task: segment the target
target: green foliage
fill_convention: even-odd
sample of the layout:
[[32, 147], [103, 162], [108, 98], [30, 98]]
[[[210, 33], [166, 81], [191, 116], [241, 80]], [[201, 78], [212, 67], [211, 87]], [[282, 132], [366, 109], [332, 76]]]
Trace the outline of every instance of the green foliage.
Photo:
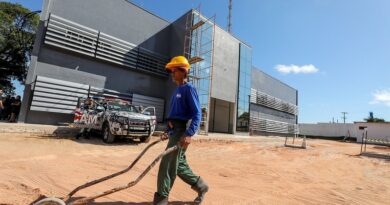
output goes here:
[[245, 112], [237, 118], [241, 119], [249, 119], [249, 113], [248, 112]]
[[365, 118], [365, 121], [368, 122], [375, 122], [373, 123], [381, 122], [385, 122], [385, 120], [381, 118], [371, 118], [373, 119], [369, 118]]
[[370, 111], [369, 115], [370, 116], [364, 119], [366, 122], [375, 122], [373, 123], [381, 122], [385, 122], [385, 120], [381, 118], [375, 118], [372, 111], [371, 113]]
[[35, 37], [35, 33], [39, 22], [39, 17], [36, 12], [32, 12], [28, 9], [19, 4], [15, 4], [7, 2], [0, 2], [0, 88], [11, 93], [14, 89], [11, 83], [12, 79], [16, 79], [23, 83], [27, 73], [28, 63], [29, 63]]

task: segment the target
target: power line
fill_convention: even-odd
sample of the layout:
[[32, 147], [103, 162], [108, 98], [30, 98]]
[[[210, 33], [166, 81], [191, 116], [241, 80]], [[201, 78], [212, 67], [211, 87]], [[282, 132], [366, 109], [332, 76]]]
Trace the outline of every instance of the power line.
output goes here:
[[345, 124], [347, 117], [346, 119], [346, 114], [348, 114], [348, 112], [341, 112], [343, 115], [342, 120], [343, 118], [344, 124]]

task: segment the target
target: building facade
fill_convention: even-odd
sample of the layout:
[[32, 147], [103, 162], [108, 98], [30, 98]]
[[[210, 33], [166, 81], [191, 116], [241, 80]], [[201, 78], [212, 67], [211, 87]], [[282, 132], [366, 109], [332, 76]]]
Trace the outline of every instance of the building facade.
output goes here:
[[202, 110], [201, 133], [214, 132], [234, 133], [239, 132], [258, 132], [284, 134], [296, 134], [298, 94], [296, 90], [264, 73], [252, 65], [252, 47], [243, 42], [215, 24], [214, 17], [209, 18], [202, 16], [197, 10], [190, 10], [173, 22], [169, 22], [125, 0], [121, 1], [87, 0], [44, 0], [40, 21], [29, 70], [27, 77], [20, 118], [22, 122], [53, 124], [72, 121], [72, 112], [75, 108], [77, 99], [96, 94], [126, 99], [135, 104], [156, 106], [158, 122], [164, 122], [167, 113], [171, 93], [175, 87], [163, 66], [175, 55], [185, 55], [191, 63], [189, 81], [197, 88]]

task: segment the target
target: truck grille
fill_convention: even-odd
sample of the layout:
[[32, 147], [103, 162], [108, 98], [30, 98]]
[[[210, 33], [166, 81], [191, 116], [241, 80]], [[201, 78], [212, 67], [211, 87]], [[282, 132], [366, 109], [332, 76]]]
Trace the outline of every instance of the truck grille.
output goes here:
[[134, 126], [145, 126], [146, 124], [146, 122], [144, 121], [129, 121], [129, 125]]

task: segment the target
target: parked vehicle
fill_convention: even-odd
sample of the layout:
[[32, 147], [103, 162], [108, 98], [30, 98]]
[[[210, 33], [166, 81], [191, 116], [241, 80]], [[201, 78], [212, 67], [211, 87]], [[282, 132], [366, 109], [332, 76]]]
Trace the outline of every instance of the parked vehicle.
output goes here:
[[74, 121], [74, 126], [92, 131], [98, 131], [102, 136], [105, 143], [112, 143], [117, 138], [124, 138], [122, 137], [138, 139], [142, 142], [149, 142], [150, 139], [156, 127], [155, 107], [148, 107], [140, 111], [137, 106], [131, 105], [128, 101], [117, 99], [107, 99], [107, 98], [97, 101], [92, 100], [90, 97], [86, 99], [81, 99], [81, 102], [75, 112]]

